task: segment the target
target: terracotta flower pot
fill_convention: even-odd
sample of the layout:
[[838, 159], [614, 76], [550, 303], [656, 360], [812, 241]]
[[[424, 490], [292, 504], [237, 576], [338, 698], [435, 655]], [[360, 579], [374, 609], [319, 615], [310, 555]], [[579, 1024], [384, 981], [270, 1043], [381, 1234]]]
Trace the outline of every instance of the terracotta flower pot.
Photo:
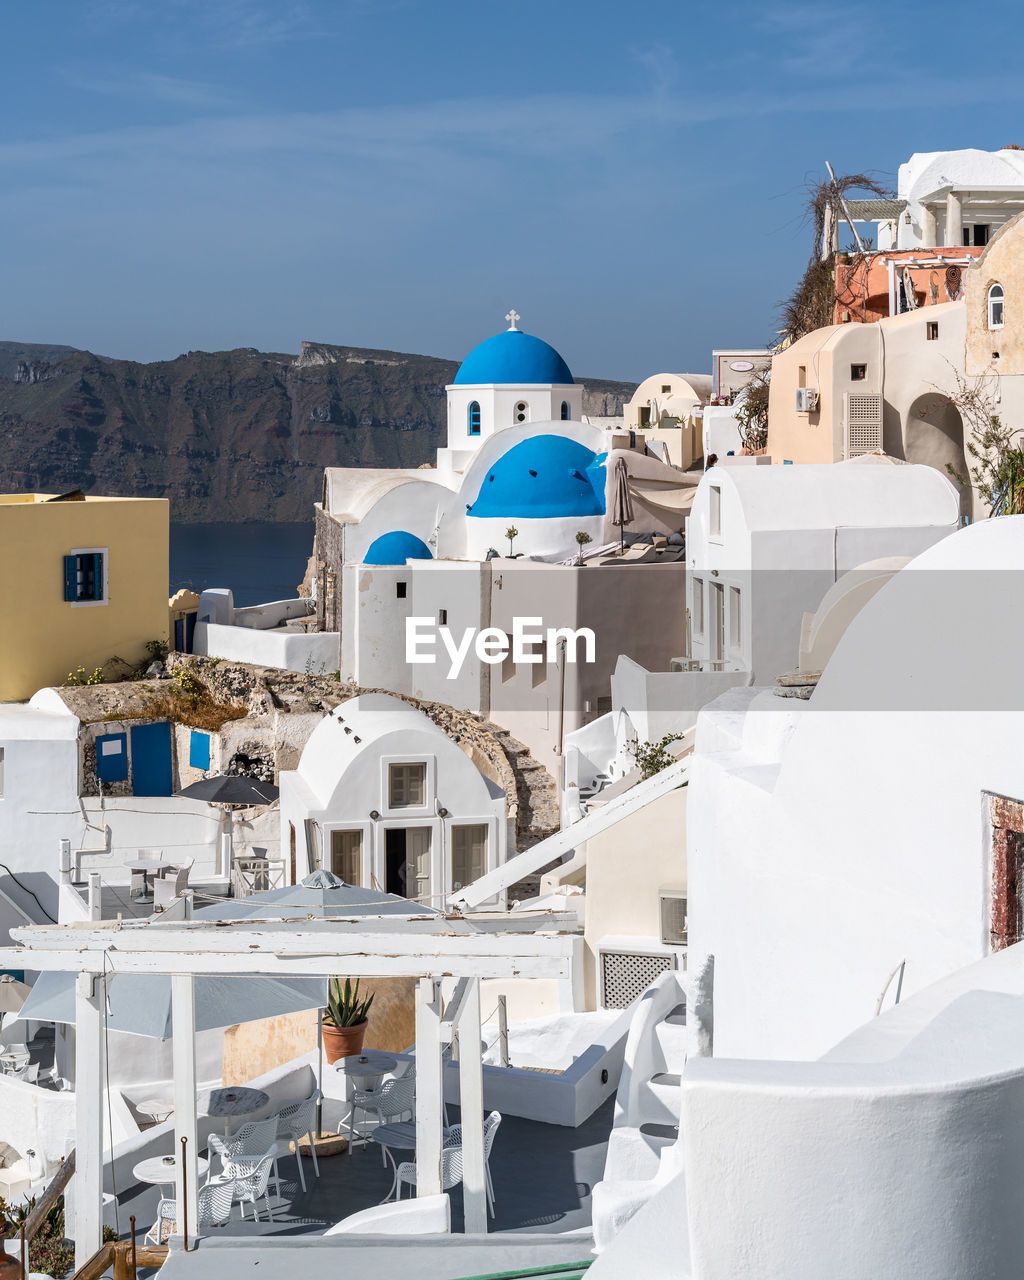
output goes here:
[[[23, 1273], [20, 1260], [12, 1254], [5, 1251], [5, 1241], [0, 1238], [0, 1280], [23, 1280]], [[13, 1239], [9, 1242], [13, 1248], [17, 1249], [19, 1243]]]
[[341, 1058], [361, 1053], [369, 1021], [365, 1020], [354, 1026], [339, 1028], [324, 1021], [322, 1029], [324, 1051], [328, 1064], [332, 1064]]

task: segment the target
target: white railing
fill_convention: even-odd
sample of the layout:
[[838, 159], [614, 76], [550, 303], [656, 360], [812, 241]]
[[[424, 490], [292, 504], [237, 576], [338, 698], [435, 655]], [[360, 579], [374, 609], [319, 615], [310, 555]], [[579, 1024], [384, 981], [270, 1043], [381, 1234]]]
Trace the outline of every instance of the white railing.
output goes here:
[[233, 858], [231, 872], [232, 892], [235, 897], [244, 897], [252, 894], [285, 886], [285, 861], [262, 857], [250, 857], [245, 856]]

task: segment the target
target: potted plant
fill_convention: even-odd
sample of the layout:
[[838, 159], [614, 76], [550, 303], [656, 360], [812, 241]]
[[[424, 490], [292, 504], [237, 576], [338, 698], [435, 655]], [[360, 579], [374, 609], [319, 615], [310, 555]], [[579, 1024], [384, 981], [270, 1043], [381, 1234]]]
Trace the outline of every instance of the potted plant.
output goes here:
[[505, 530], [505, 537], [509, 543], [509, 557], [511, 558], [513, 554], [514, 539], [520, 534], [518, 530], [515, 526], [511, 526]]
[[367, 1025], [367, 1016], [374, 999], [372, 992], [367, 998], [361, 998], [358, 979], [353, 987], [351, 980], [333, 976], [328, 983], [328, 1005], [323, 1017], [323, 1045], [328, 1064], [332, 1064], [340, 1058], [358, 1054], [362, 1051]]
[[583, 553], [584, 547], [592, 541], [591, 536], [584, 531], [578, 531], [575, 536], [575, 540], [579, 548], [577, 559], [577, 565], [583, 565]]

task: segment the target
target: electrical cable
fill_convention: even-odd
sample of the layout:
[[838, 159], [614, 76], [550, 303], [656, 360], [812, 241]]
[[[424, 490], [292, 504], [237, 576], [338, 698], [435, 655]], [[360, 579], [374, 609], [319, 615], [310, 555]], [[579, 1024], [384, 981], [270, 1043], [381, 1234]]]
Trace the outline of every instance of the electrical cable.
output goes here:
[[0, 862], [0, 869], [4, 870], [21, 890], [33, 898], [41, 911], [52, 924], [58, 924], [57, 920], [44, 908], [41, 902], [35, 893], [20, 881], [17, 877], [6, 864]]

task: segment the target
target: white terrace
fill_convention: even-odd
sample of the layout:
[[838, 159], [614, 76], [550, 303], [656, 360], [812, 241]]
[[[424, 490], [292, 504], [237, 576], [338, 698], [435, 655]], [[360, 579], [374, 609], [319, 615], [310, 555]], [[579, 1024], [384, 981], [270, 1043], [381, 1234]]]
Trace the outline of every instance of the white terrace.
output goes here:
[[[19, 946], [0, 952], [2, 968], [77, 972], [75, 1242], [79, 1268], [101, 1245], [103, 1198], [105, 1053], [104, 1022], [107, 983], [114, 974], [170, 974], [172, 994], [175, 1151], [185, 1138], [187, 1159], [178, 1162], [175, 1193], [179, 1204], [195, 1205], [198, 1191], [197, 1072], [195, 1032], [195, 977], [210, 974], [320, 977], [342, 972], [357, 977], [403, 976], [416, 978], [416, 1162], [418, 1198], [440, 1195], [443, 1130], [443, 1049], [458, 1035], [460, 1048], [459, 1083], [463, 1138], [465, 1232], [480, 1237], [488, 1231], [483, 1125], [483, 1077], [479, 984], [481, 978], [571, 979], [580, 928], [575, 915], [536, 912], [498, 919], [432, 916], [410, 919], [367, 917], [291, 923], [280, 921], [130, 921], [119, 924], [32, 927], [14, 931]], [[455, 994], [443, 1005], [440, 984], [455, 979]], [[184, 1247], [181, 1238], [172, 1238], [172, 1249]]]

